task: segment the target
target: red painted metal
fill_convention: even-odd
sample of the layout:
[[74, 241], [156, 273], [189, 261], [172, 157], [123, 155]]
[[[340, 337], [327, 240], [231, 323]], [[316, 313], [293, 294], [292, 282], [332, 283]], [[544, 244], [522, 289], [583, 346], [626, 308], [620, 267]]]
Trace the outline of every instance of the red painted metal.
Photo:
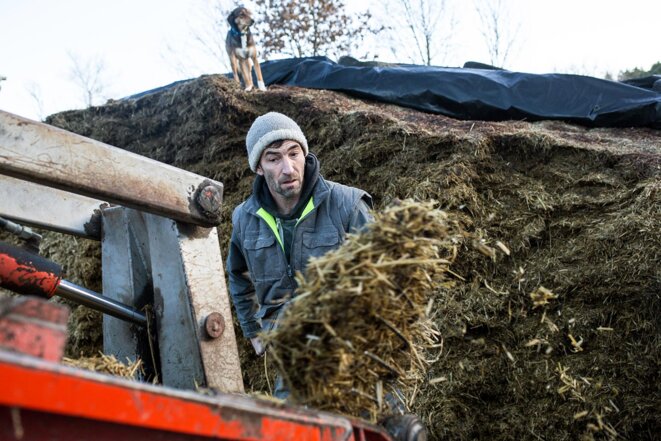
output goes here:
[[7, 407], [0, 405], [0, 440], [13, 441], [63, 441], [67, 440], [84, 441], [126, 441], [130, 440], [151, 441], [209, 441], [211, 438], [172, 432], [160, 431], [125, 425], [116, 424], [79, 418], [68, 415], [61, 415]]
[[69, 311], [66, 306], [53, 303], [34, 297], [11, 297], [0, 299], [0, 349], [5, 349], [42, 358], [51, 361], [59, 361], [62, 357], [67, 336], [67, 331], [66, 327]]
[[0, 286], [4, 287], [17, 293], [33, 295], [49, 298], [53, 296], [61, 280], [61, 267], [53, 262], [47, 260], [40, 256], [25, 250], [0, 241]]
[[[214, 397], [136, 382], [50, 363], [61, 358], [66, 337], [67, 308], [38, 298], [20, 297], [3, 299], [0, 304], [0, 439], [41, 440], [69, 439], [99, 441], [142, 439], [194, 441], [208, 439], [247, 441], [304, 440], [317, 441], [391, 441], [385, 431], [367, 423], [313, 410], [289, 407], [240, 395], [220, 394]], [[44, 265], [32, 261], [32, 255], [23, 255], [5, 247], [0, 249], [0, 274], [19, 286], [38, 287], [42, 294], [52, 295], [60, 280], [58, 271], [40, 271]]]
[[127, 305], [72, 283], [61, 278], [61, 269], [59, 265], [29, 251], [0, 242], [0, 286], [20, 294], [34, 295], [47, 298], [57, 295], [77, 303], [127, 321], [143, 326], [147, 325], [147, 320], [144, 314]]
[[[373, 441], [390, 441], [389, 437], [382, 429], [335, 415], [306, 409], [289, 407], [240, 395], [222, 394], [213, 397], [130, 381], [49, 363], [33, 358], [0, 351], [0, 377], [4, 386], [0, 389], [0, 422], [2, 439], [7, 439], [6, 432], [16, 433], [19, 429], [23, 440], [52, 439], [92, 439], [96, 441], [115, 439], [169, 439], [195, 440], [199, 437], [227, 440], [263, 441], [272, 440], [300, 440], [323, 441], [367, 439]], [[51, 426], [47, 430], [36, 426], [42, 426], [40, 417], [58, 415], [62, 418], [50, 418]], [[92, 429], [98, 423], [99, 430]]]

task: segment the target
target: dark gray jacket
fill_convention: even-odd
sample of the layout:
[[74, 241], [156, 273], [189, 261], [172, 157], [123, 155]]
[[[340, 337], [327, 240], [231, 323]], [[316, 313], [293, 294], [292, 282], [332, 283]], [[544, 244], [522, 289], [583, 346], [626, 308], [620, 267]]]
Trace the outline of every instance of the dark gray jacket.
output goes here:
[[325, 180], [319, 177], [311, 197], [294, 230], [289, 262], [287, 262], [275, 219], [260, 206], [253, 195], [235, 209], [232, 216], [233, 228], [227, 261], [227, 268], [229, 279], [229, 289], [244, 336], [251, 339], [262, 330], [262, 321], [271, 320], [286, 301], [293, 295], [296, 285], [294, 274], [298, 271], [303, 272], [310, 257], [316, 257], [337, 248], [344, 239], [347, 232], [355, 232], [372, 219], [369, 209], [372, 205], [371, 196], [362, 190]]

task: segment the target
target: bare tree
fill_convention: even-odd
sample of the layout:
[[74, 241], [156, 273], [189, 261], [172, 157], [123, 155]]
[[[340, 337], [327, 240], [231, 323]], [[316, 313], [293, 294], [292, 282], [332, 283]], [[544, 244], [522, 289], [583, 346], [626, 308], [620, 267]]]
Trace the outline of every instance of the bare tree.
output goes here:
[[210, 25], [205, 28], [196, 28], [192, 30], [192, 36], [194, 41], [198, 43], [199, 47], [214, 59], [218, 61], [225, 70], [229, 70], [228, 56], [225, 47], [226, 36], [229, 29], [229, 25], [227, 21], [228, 16], [235, 6], [233, 1], [227, 0], [215, 0], [210, 5], [211, 9], [209, 13]]
[[445, 60], [452, 47], [452, 32], [456, 24], [454, 17], [447, 0], [391, 0], [392, 8], [385, 19], [388, 23], [388, 33], [392, 39], [391, 50], [394, 55], [402, 56], [403, 52], [414, 63], [421, 63], [430, 66], [436, 60]]
[[79, 55], [69, 52], [69, 57], [71, 61], [71, 65], [69, 73], [71, 79], [80, 90], [84, 105], [89, 107], [103, 98], [107, 87], [104, 76], [106, 68], [104, 60], [97, 56], [83, 60]]
[[40, 121], [43, 121], [45, 117], [44, 104], [42, 96], [42, 91], [38, 84], [34, 82], [30, 82], [26, 87], [26, 90], [30, 96], [33, 100], [36, 107], [37, 115]]
[[475, 0], [475, 7], [481, 23], [481, 31], [490, 56], [490, 63], [494, 66], [503, 67], [505, 64], [515, 43], [518, 32], [520, 28], [520, 24], [512, 24], [509, 16], [509, 12], [502, 0]]
[[370, 55], [369, 50], [360, 45], [367, 34], [379, 32], [380, 28], [371, 26], [371, 14], [365, 12], [348, 15], [343, 0], [310, 0], [306, 1], [290, 0], [257, 0], [259, 19], [256, 27], [260, 38], [262, 51], [266, 59], [270, 55], [285, 55], [297, 57], [324, 55], [337, 58], [361, 49], [365, 52], [354, 55], [365, 58]]
[[188, 25], [189, 31], [186, 39], [178, 39], [165, 42], [161, 57], [178, 75], [185, 77], [191, 77], [212, 71], [228, 71], [230, 67], [229, 61], [225, 48], [225, 41], [229, 26], [226, 18], [235, 6], [233, 0], [199, 0], [191, 10], [192, 14]]

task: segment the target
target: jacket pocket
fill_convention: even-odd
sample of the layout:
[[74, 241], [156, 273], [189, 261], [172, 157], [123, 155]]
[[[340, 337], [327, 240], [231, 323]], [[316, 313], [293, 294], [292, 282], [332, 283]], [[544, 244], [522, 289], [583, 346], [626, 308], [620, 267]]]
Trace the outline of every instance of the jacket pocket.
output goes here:
[[340, 243], [340, 235], [336, 230], [331, 232], [316, 233], [314, 232], [303, 232], [302, 245], [303, 243], [302, 254], [303, 262], [306, 264], [310, 257], [318, 257], [326, 253], [339, 247]]
[[285, 272], [286, 274], [286, 268], [284, 264], [284, 259], [279, 248], [280, 246], [274, 236], [262, 236], [258, 237], [246, 237], [243, 244], [248, 262], [250, 275], [254, 283], [263, 282], [267, 280], [280, 279]]

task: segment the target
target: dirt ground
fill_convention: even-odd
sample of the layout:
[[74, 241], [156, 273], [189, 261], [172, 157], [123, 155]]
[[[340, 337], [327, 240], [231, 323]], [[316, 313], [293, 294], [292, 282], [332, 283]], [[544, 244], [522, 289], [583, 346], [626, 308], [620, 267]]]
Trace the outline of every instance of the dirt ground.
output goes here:
[[[435, 289], [432, 314], [443, 345], [411, 407], [429, 424], [431, 439], [466, 440], [542, 440], [607, 439], [653, 440], [661, 431], [661, 264], [661, 132], [650, 129], [590, 129], [557, 121], [529, 122], [461, 121], [398, 107], [351, 98], [340, 93], [273, 86], [265, 93], [246, 93], [221, 76], [207, 76], [133, 100], [110, 102], [103, 106], [52, 115], [46, 122], [223, 182], [225, 188], [221, 243], [224, 256], [231, 229], [231, 210], [250, 194], [253, 176], [247, 164], [244, 139], [252, 120], [267, 111], [281, 111], [299, 122], [320, 162], [324, 178], [366, 189], [373, 197], [379, 210], [396, 199], [435, 200], [438, 207], [461, 218], [466, 228], [492, 246], [499, 240], [511, 252], [489, 259], [457, 260], [452, 269], [465, 280], [452, 289]], [[43, 253], [63, 264], [68, 278], [96, 290], [100, 287], [98, 244], [47, 234]], [[68, 354], [94, 354], [101, 344], [99, 321], [80, 310], [76, 315], [85, 326], [74, 326]], [[268, 392], [263, 363], [254, 357], [243, 339], [239, 339], [247, 391]]]

